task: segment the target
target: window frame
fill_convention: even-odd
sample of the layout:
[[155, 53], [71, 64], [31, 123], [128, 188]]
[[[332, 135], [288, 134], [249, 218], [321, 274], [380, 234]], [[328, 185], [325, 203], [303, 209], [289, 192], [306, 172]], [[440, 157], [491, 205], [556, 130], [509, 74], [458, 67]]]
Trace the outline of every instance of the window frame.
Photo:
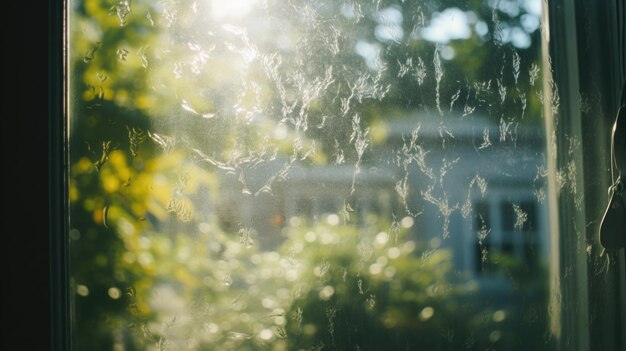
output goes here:
[[67, 118], [68, 114], [66, 96], [68, 76], [67, 61], [67, 43], [69, 39], [66, 32], [67, 8], [67, 1], [60, 1], [48, 0], [48, 7], [48, 106], [49, 110], [48, 129], [48, 187], [49, 191], [48, 212], [48, 243], [50, 258], [49, 272], [50, 292], [50, 349], [56, 351], [71, 350], [70, 325], [69, 283], [69, 253], [68, 220], [69, 206], [68, 137]]
[[[609, 155], [610, 146], [609, 133], [619, 106], [620, 87], [624, 84], [624, 59], [620, 50], [618, 27], [623, 32], [626, 13], [619, 0], [596, 2], [577, 1], [544, 3], [544, 18], [543, 53], [544, 67], [552, 67], [552, 70], [544, 70], [544, 82], [555, 81], [561, 103], [559, 115], [555, 115], [548, 104], [544, 104], [544, 111], [548, 144], [548, 194], [551, 222], [551, 298], [552, 312], [551, 331], [558, 339], [558, 350], [623, 350], [626, 344], [626, 269], [623, 249], [611, 255], [611, 265], [604, 275], [595, 274], [597, 263], [604, 258], [598, 238], [600, 219], [608, 201], [607, 190], [610, 184]], [[557, 171], [567, 166], [571, 161], [577, 170], [575, 182], [577, 193], [558, 191]], [[581, 93], [586, 94], [597, 93], [598, 105], [590, 114], [582, 112]], [[553, 99], [551, 89], [544, 89], [544, 102]], [[580, 141], [578, 147], [570, 147], [573, 139]], [[578, 194], [585, 194], [581, 199]]]

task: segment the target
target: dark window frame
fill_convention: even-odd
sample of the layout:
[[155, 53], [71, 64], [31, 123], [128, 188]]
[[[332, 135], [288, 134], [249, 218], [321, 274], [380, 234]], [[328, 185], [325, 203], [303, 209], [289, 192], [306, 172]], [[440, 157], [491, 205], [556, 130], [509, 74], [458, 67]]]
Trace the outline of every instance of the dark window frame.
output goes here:
[[[545, 103], [547, 141], [552, 139], [552, 131], [557, 136], [554, 143], [548, 142], [549, 198], [553, 199], [550, 210], [552, 239], [552, 297], [559, 297], [551, 332], [559, 336], [559, 350], [626, 350], [626, 269], [624, 249], [610, 254], [609, 258], [603, 255], [598, 235], [601, 216], [608, 201], [607, 190], [611, 183], [609, 170], [610, 131], [619, 107], [620, 93], [626, 79], [624, 43], [626, 13], [626, 6], [622, 0], [596, 1], [577, 0], [569, 2], [552, 1], [543, 7], [548, 9], [543, 22], [548, 24], [549, 41], [544, 40], [544, 66], [550, 65], [546, 53], [551, 59], [552, 72], [544, 70], [546, 81], [552, 79], [556, 84], [561, 103], [558, 115], [553, 115]], [[556, 171], [566, 166], [572, 161], [578, 171], [576, 177], [577, 193], [564, 191], [557, 195]], [[611, 262], [605, 272], [598, 274], [601, 262]], [[577, 147], [571, 148], [573, 138], [581, 142]], [[583, 106], [588, 98], [593, 106]]]

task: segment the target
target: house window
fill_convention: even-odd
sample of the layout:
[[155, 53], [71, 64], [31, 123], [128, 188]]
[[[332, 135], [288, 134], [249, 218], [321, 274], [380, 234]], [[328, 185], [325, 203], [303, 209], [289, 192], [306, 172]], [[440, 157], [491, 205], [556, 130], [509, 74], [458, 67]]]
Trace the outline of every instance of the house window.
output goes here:
[[[503, 200], [496, 202], [488, 203], [482, 200], [474, 204], [474, 225], [473, 229], [476, 234], [474, 266], [476, 272], [487, 276], [502, 275], [509, 269], [516, 268], [527, 273], [536, 273], [541, 261], [540, 257], [542, 251], [541, 247], [547, 245], [539, 239], [546, 236], [546, 228], [537, 218], [537, 208], [535, 200], [519, 198], [519, 201]], [[490, 221], [490, 216], [497, 220]], [[507, 266], [506, 262], [513, 266]]]

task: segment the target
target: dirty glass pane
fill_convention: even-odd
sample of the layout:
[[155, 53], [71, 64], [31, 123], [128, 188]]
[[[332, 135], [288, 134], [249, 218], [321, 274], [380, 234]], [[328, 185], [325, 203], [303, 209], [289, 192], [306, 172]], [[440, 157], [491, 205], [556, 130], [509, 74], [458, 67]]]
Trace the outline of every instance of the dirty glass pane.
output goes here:
[[265, 0], [129, 1], [74, 0], [69, 3], [70, 120], [70, 246], [72, 346], [77, 350], [553, 350], [555, 301], [549, 298], [549, 231], [547, 208], [544, 104], [558, 109], [558, 95], [543, 94], [556, 88], [544, 82], [541, 55], [541, 4], [540, 0], [448, 1]]

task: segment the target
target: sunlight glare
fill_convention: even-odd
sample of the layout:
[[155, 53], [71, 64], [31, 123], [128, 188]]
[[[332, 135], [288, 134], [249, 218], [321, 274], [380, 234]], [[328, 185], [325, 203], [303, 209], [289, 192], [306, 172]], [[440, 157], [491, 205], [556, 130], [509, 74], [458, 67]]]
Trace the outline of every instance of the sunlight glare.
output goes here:
[[211, 3], [211, 15], [215, 20], [236, 19], [240, 19], [244, 17], [251, 11], [257, 0], [212, 0]]

